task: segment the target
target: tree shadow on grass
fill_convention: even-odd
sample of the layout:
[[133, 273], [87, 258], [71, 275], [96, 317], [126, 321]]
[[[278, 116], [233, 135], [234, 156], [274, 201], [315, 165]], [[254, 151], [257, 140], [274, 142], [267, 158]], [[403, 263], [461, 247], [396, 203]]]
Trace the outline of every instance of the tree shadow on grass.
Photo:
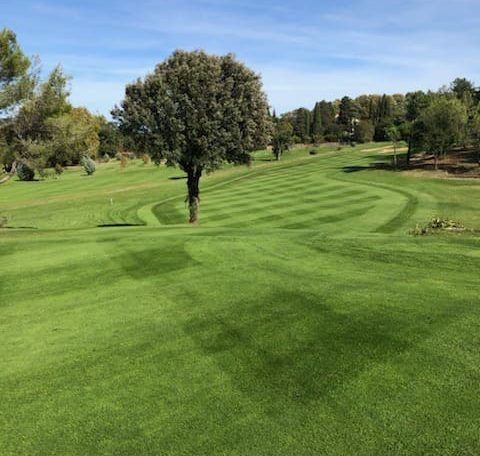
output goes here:
[[166, 244], [161, 247], [143, 248], [139, 249], [131, 247], [126, 247], [122, 253], [113, 257], [112, 260], [121, 267], [124, 272], [133, 279], [147, 279], [153, 276], [160, 276], [167, 273], [184, 269], [191, 266], [195, 266], [198, 262], [192, 258], [190, 254], [186, 251], [184, 243], [179, 242], [175, 242], [171, 244]]
[[[376, 310], [345, 314], [337, 312], [326, 304], [321, 297], [286, 292], [273, 294], [262, 302], [238, 302], [228, 310], [219, 313], [203, 314], [192, 319], [186, 324], [185, 331], [204, 353], [214, 358], [219, 367], [226, 373], [237, 388], [254, 400], [268, 404], [272, 411], [276, 410], [277, 404], [298, 404], [317, 400], [359, 376], [369, 365], [384, 362], [412, 348], [418, 339], [427, 336], [433, 325], [428, 327], [401, 314], [388, 314]], [[234, 313], [237, 308], [242, 310], [240, 314]]]

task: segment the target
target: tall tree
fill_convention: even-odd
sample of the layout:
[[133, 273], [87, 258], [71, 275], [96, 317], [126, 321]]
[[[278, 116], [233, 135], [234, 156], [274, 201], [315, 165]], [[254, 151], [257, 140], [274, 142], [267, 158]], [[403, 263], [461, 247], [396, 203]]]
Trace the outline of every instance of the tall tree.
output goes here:
[[394, 163], [394, 167], [397, 168], [397, 152], [398, 144], [401, 138], [401, 133], [398, 127], [394, 125], [392, 125], [386, 129], [385, 134], [387, 139], [392, 142], [393, 146], [394, 157], [393, 159]]
[[76, 107], [65, 113], [47, 119], [46, 124], [49, 131], [49, 136], [46, 141], [47, 155], [47, 163], [49, 166], [78, 164], [85, 155], [91, 158], [96, 157], [99, 146], [99, 141], [100, 119], [96, 116], [92, 115], [86, 108]]
[[67, 86], [69, 77], [64, 74], [62, 68], [57, 66], [50, 74], [46, 81], [39, 85], [35, 92], [21, 107], [12, 124], [10, 137], [10, 146], [18, 160], [26, 162], [33, 168], [40, 170], [48, 163], [48, 141], [51, 139], [54, 127], [50, 121], [54, 117], [70, 112], [71, 106], [68, 101], [69, 91]]
[[0, 115], [4, 120], [8, 111], [14, 107], [30, 93], [35, 82], [35, 77], [29, 73], [31, 62], [29, 58], [24, 54], [17, 41], [15, 33], [7, 28], [0, 31]]
[[319, 142], [322, 138], [323, 133], [322, 114], [322, 110], [320, 102], [316, 102], [314, 107], [312, 115], [311, 135], [314, 142]]
[[260, 77], [230, 54], [223, 56], [209, 55], [202, 51], [189, 52], [178, 50], [157, 66], [154, 72], [126, 87], [125, 100], [112, 113], [124, 133], [135, 139], [138, 147], [154, 156], [165, 158], [168, 165], [178, 165], [187, 175], [188, 200], [191, 224], [198, 221], [200, 179], [203, 172], [218, 169], [224, 162], [247, 163], [251, 160], [250, 152], [268, 143], [271, 125], [267, 99], [262, 89]]
[[441, 156], [445, 157], [446, 153], [460, 140], [467, 120], [467, 114], [465, 106], [458, 99], [450, 99], [442, 96], [435, 99], [422, 113], [421, 119], [425, 128], [425, 144], [427, 151], [433, 153], [435, 161], [435, 169], [438, 169], [438, 158]]
[[274, 130], [272, 138], [272, 151], [276, 159], [276, 160], [280, 160], [283, 153], [288, 149], [290, 145], [293, 141], [293, 127], [287, 117], [284, 117], [275, 123]]
[[294, 132], [300, 142], [305, 143], [311, 141], [311, 113], [309, 109], [303, 108], [298, 108], [294, 113], [294, 120], [293, 124]]

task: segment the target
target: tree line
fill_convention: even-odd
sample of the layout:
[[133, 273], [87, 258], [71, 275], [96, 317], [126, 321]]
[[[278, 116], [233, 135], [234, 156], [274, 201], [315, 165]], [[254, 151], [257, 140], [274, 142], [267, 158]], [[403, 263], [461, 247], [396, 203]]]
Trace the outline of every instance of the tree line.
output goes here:
[[472, 82], [464, 78], [457, 78], [448, 87], [444, 87], [437, 91], [417, 91], [404, 94], [362, 95], [353, 99], [347, 96], [332, 102], [324, 100], [316, 102], [312, 110], [302, 107], [278, 116], [273, 112], [275, 128], [272, 144], [274, 153], [277, 157], [293, 143], [308, 143], [337, 142], [353, 144], [374, 141], [391, 141], [404, 140], [408, 143], [407, 165], [413, 153], [424, 151], [430, 152], [434, 155], [436, 165], [439, 157], [443, 156], [455, 146], [472, 147], [480, 150], [480, 89]]
[[75, 107], [69, 101], [69, 79], [60, 66], [55, 67], [42, 81], [40, 74], [38, 58], [28, 58], [19, 46], [15, 33], [8, 29], [0, 30], [0, 162], [6, 171], [16, 171], [21, 180], [32, 180], [35, 172], [44, 175], [46, 168], [53, 168], [59, 175], [65, 166], [85, 163], [87, 175], [92, 168], [91, 159], [108, 154], [114, 154], [118, 151], [121, 140], [117, 127], [102, 116], [93, 114], [84, 107]]

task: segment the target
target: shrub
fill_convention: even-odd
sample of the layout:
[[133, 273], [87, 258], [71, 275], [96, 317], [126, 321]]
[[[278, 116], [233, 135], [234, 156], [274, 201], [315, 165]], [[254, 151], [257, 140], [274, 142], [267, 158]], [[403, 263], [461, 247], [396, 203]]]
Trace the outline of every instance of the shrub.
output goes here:
[[448, 218], [432, 217], [432, 219], [427, 223], [423, 225], [417, 224], [412, 230], [411, 229], [409, 233], [415, 236], [432, 234], [443, 231], [465, 231], [465, 226], [461, 223]]
[[26, 163], [24, 162], [20, 162], [17, 166], [16, 172], [18, 177], [21, 181], [32, 181], [34, 178], [35, 173], [33, 169]]
[[64, 172], [64, 169], [61, 164], [57, 163], [54, 168], [55, 173], [58, 177], [59, 176]]
[[144, 164], [145, 165], [149, 164], [151, 160], [150, 156], [147, 154], [143, 154], [142, 156], [142, 160]]
[[317, 155], [317, 153], [318, 153], [316, 149], [312, 149], [309, 151], [309, 155]]
[[81, 164], [88, 176], [93, 175], [96, 170], [96, 166], [94, 161], [89, 157], [88, 156], [84, 156], [81, 160]]

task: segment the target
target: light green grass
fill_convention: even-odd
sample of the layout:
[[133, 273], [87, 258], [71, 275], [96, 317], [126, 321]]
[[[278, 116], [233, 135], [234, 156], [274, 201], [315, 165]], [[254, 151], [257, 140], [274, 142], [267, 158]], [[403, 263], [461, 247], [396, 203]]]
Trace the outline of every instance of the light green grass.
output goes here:
[[[201, 226], [186, 227], [185, 182], [180, 171], [133, 163], [121, 171], [117, 162], [99, 166], [96, 175], [87, 178], [74, 168], [57, 180], [24, 183], [13, 181], [0, 187], [0, 215], [8, 214], [12, 227], [31, 226], [37, 229], [0, 229], [0, 394], [0, 455], [180, 454], [204, 455], [353, 455], [477, 455], [480, 451], [480, 316], [478, 274], [480, 267], [480, 238], [474, 234], [410, 237], [406, 231], [436, 214], [458, 219], [471, 228], [480, 229], [480, 185], [473, 181], [449, 181], [376, 170], [351, 171], [378, 159], [368, 146], [337, 151], [326, 148], [313, 157], [306, 150], [291, 151], [280, 163], [261, 160], [269, 156], [260, 152], [252, 168], [230, 167], [202, 179]], [[107, 224], [141, 224], [145, 226], [96, 227]]]

